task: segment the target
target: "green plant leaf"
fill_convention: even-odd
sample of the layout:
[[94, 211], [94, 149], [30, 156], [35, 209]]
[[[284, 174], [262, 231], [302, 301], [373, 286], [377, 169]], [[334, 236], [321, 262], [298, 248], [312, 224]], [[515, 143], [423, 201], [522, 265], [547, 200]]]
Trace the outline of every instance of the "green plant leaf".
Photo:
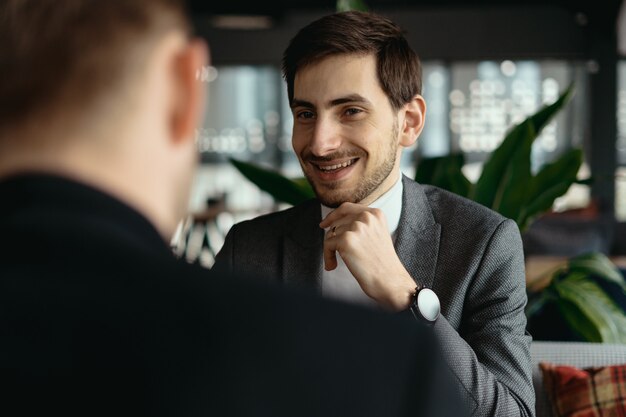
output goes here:
[[578, 178], [575, 182], [576, 184], [585, 185], [591, 185], [595, 182], [595, 178], [594, 177], [590, 177], [588, 178], [580, 180]]
[[527, 297], [528, 301], [525, 309], [525, 313], [528, 318], [532, 317], [539, 312], [543, 308], [545, 304], [555, 300], [554, 294], [549, 285], [548, 287], [542, 290], [537, 292], [531, 291], [527, 291]]
[[533, 126], [529, 121], [523, 124], [527, 129], [519, 129], [520, 137], [516, 140], [517, 146], [511, 158], [504, 171], [504, 175], [500, 180], [496, 194], [493, 202], [491, 208], [497, 211], [506, 217], [513, 219], [517, 219], [525, 201], [531, 179], [531, 149], [535, 134]]
[[462, 172], [461, 167], [448, 166], [447, 175], [450, 186], [449, 190], [454, 193], [464, 197], [470, 196], [471, 188], [473, 185], [465, 176]]
[[[560, 297], [557, 301], [560, 308], [570, 326], [590, 341], [595, 341], [590, 327], [594, 328], [600, 338], [599, 342], [610, 343], [619, 343], [626, 344], [626, 317], [624, 313], [604, 291], [584, 273], [578, 272], [571, 272], [563, 279], [553, 281], [552, 286]], [[567, 306], [567, 302], [576, 306], [580, 314], [574, 312], [571, 306]], [[587, 319], [583, 320], [581, 316]]]
[[297, 185], [307, 190], [306, 193], [309, 194], [308, 190], [312, 190], [310, 191], [313, 192], [309, 182], [308, 181], [305, 177], [299, 177], [297, 178], [292, 178], [291, 181], [295, 183]]
[[533, 200], [533, 201], [522, 209], [519, 216], [516, 220], [521, 231], [525, 230], [533, 219], [538, 215], [550, 209], [555, 199], [565, 194], [570, 187], [571, 183], [564, 181], [558, 183], [551, 187], [543, 190], [541, 195]]
[[531, 176], [530, 167], [530, 156], [532, 143], [536, 136], [532, 122], [528, 119], [510, 133], [505, 140], [493, 153], [485, 165], [483, 173], [474, 189], [474, 194], [469, 196], [478, 202], [499, 212], [507, 217], [516, 219], [523, 205]]
[[576, 177], [583, 161], [583, 154], [581, 149], [573, 149], [564, 154], [554, 162], [546, 164], [536, 175], [531, 178], [523, 207], [517, 220], [521, 230], [524, 229], [528, 221], [537, 215], [550, 209], [554, 203], [555, 199], [565, 194], [569, 189], [572, 184], [576, 182]]
[[581, 336], [582, 336], [585, 341], [595, 343], [602, 343], [602, 337], [599, 332], [597, 324], [592, 322], [581, 310], [576, 303], [560, 297], [556, 302], [559, 310], [569, 327]]
[[471, 183], [465, 176], [462, 171], [465, 160], [463, 154], [452, 154], [446, 156], [422, 159], [417, 165], [415, 180], [419, 183], [433, 185], [466, 197], [469, 195]]
[[569, 260], [568, 265], [569, 272], [582, 273], [592, 275], [595, 277], [617, 285], [622, 288], [623, 291], [626, 291], [626, 281], [623, 275], [610, 259], [603, 254], [596, 252], [592, 252], [575, 257]]
[[365, 3], [361, 0], [337, 0], [336, 7], [336, 11], [339, 12], [349, 11], [353, 10], [360, 11], [368, 11], [368, 8]]
[[520, 169], [512, 164], [515, 154], [519, 151], [520, 147], [527, 148], [525, 143], [533, 141], [535, 136], [534, 127], [530, 119], [526, 119], [524, 122], [514, 128], [505, 138], [498, 148], [495, 149], [485, 163], [481, 175], [474, 188], [474, 194], [471, 199], [493, 209], [494, 205], [499, 206], [505, 186], [509, 179], [506, 173]]
[[251, 163], [245, 162], [230, 158], [230, 162], [249, 180], [256, 185], [262, 190], [270, 194], [275, 200], [294, 205], [301, 203], [314, 197], [314, 193], [308, 182], [304, 179], [291, 180], [272, 170], [267, 169]]
[[474, 200], [488, 207], [493, 207], [496, 199], [502, 196], [503, 190], [502, 180], [507, 180], [506, 171], [510, 169], [514, 171], [518, 169], [511, 164], [515, 154], [525, 141], [533, 142], [542, 129], [558, 112], [567, 102], [573, 92], [573, 84], [565, 91], [556, 102], [543, 108], [509, 131], [500, 145], [490, 156], [484, 166], [483, 171], [470, 197]]
[[421, 184], [427, 184], [434, 185], [441, 188], [445, 188], [445, 177], [444, 173], [446, 168], [442, 168], [447, 164], [457, 164], [456, 160], [460, 158], [464, 161], [465, 157], [461, 154], [449, 154], [451, 155], [439, 156], [432, 158], [422, 158], [417, 164], [417, 168], [415, 171], [415, 180]]
[[540, 110], [530, 117], [537, 134], [538, 135], [541, 131], [553, 118], [570, 100], [574, 93], [574, 84], [572, 83], [567, 88], [553, 104], [544, 107]]

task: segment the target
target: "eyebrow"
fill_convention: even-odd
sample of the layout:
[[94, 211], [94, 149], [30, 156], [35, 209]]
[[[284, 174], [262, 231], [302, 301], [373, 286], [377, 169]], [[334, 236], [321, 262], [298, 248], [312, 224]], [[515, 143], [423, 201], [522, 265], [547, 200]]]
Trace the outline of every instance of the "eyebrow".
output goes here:
[[[337, 98], [330, 101], [326, 106], [328, 108], [343, 104], [350, 103], [358, 103], [367, 105], [371, 105], [371, 102], [364, 97], [358, 94], [351, 94], [346, 96]], [[291, 104], [291, 108], [299, 107], [312, 108], [316, 108], [312, 103], [307, 101], [294, 98]]]

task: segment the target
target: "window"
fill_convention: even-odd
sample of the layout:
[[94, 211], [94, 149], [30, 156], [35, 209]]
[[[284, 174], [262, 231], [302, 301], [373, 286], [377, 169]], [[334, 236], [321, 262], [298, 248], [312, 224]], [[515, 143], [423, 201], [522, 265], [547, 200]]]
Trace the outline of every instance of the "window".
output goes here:
[[[582, 147], [586, 121], [585, 97], [587, 86], [587, 72], [584, 64], [562, 61], [483, 61], [479, 62], [429, 63], [424, 64], [424, 95], [428, 103], [427, 124], [420, 141], [419, 154], [425, 157], [444, 155], [453, 152], [465, 153], [467, 165], [463, 168], [466, 175], [472, 182], [478, 179], [484, 162], [490, 153], [499, 146], [510, 126], [519, 123], [543, 105], [554, 102], [571, 83], [575, 83], [576, 93], [571, 102], [542, 132], [535, 142], [532, 151], [532, 168], [535, 172], [544, 164], [553, 160], [571, 147]], [[586, 206], [589, 202], [589, 187], [574, 185], [568, 194], [555, 202], [555, 210]], [[589, 169], [584, 165], [580, 176], [587, 177]]]

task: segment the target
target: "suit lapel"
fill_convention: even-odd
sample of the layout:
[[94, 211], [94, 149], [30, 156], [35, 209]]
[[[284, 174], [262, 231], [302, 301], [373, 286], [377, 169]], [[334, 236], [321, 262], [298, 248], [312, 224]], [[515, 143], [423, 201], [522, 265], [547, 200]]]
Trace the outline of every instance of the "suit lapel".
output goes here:
[[441, 227], [434, 219], [430, 205], [422, 187], [407, 177], [403, 177], [403, 206], [395, 245], [396, 251], [402, 263], [417, 283], [430, 288], [433, 288], [439, 246]]
[[321, 206], [317, 200], [311, 200], [292, 212], [292, 216], [287, 219], [284, 226], [287, 232], [283, 241], [282, 277], [283, 281], [287, 285], [321, 291], [323, 231], [319, 226], [321, 219]]

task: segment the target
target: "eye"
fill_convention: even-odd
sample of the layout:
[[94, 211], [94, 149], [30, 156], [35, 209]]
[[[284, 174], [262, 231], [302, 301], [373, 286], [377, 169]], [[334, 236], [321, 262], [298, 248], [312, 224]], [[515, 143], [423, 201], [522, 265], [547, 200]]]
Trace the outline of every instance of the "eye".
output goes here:
[[359, 114], [363, 112], [363, 110], [358, 108], [347, 108], [344, 113], [348, 116], [354, 116]]
[[306, 110], [302, 111], [296, 112], [296, 118], [301, 119], [311, 119], [315, 117], [315, 115], [313, 112]]

